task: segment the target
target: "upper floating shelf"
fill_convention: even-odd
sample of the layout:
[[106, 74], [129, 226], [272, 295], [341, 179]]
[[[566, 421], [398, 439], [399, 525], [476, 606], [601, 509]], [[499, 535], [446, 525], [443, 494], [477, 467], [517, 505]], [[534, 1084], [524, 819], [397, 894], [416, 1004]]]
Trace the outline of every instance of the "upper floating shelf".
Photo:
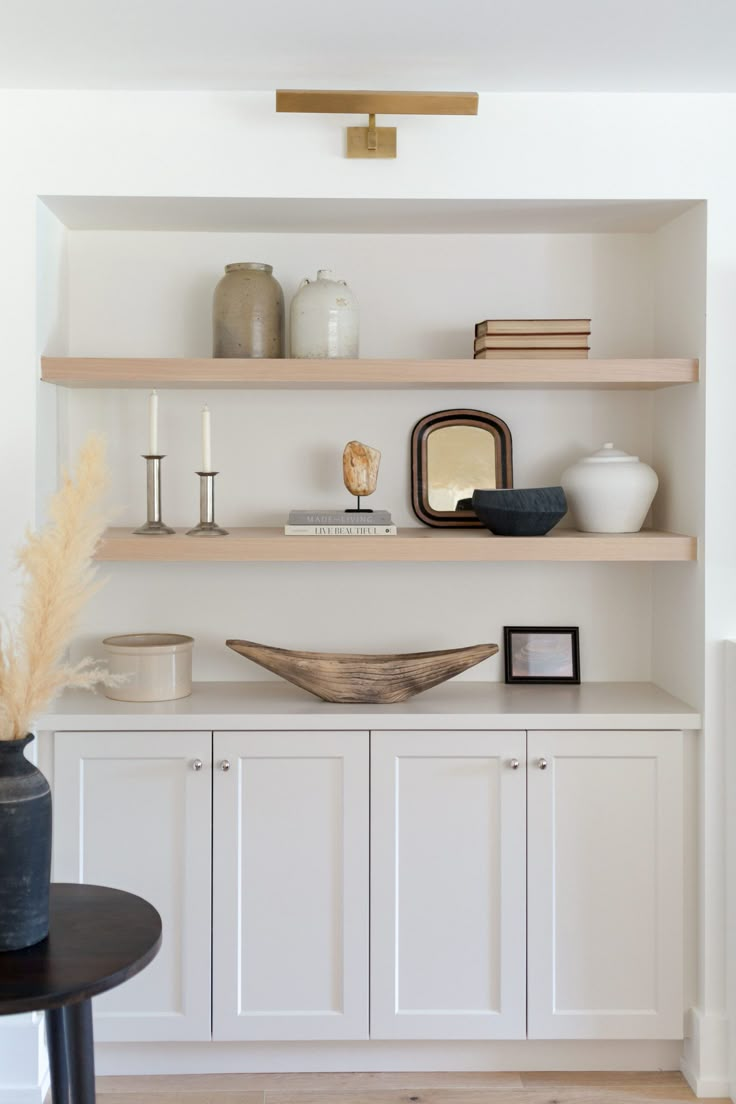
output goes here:
[[265, 389], [285, 387], [311, 389], [527, 387], [550, 388], [654, 389], [699, 381], [698, 359], [675, 358], [556, 360], [488, 360], [454, 359], [442, 360], [374, 359], [343, 360], [184, 358], [108, 358], [42, 357], [42, 380], [67, 387], [162, 388], [256, 388]]

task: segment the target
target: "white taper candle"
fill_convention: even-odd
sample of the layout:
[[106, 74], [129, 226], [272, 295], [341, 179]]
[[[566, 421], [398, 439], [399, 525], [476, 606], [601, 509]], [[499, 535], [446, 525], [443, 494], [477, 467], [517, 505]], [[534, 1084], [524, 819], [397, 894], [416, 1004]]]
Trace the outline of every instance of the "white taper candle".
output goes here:
[[148, 455], [158, 455], [158, 396], [155, 390], [150, 393], [149, 400], [149, 442]]
[[212, 471], [211, 444], [211, 424], [210, 411], [206, 405], [202, 411], [202, 471], [207, 472]]

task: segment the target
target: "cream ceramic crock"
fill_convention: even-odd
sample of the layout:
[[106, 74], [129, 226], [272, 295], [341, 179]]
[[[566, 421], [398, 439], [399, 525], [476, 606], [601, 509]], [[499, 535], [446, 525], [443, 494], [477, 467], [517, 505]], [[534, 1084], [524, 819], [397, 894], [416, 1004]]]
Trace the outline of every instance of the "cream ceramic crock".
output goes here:
[[183, 634], [141, 633], [107, 637], [102, 642], [108, 654], [108, 665], [111, 674], [128, 676], [120, 685], [105, 687], [106, 696], [114, 700], [136, 702], [151, 702], [177, 699], [190, 695], [192, 691], [192, 658], [193, 638]]
[[579, 531], [603, 533], [634, 533], [641, 529], [658, 487], [658, 478], [654, 470], [637, 457], [616, 448], [609, 442], [596, 452], [572, 465], [563, 473], [561, 480], [576, 527]]
[[290, 334], [291, 356], [297, 358], [357, 358], [359, 345], [359, 315], [356, 297], [344, 281], [336, 279], [331, 270], [323, 269], [318, 271], [316, 280], [303, 279], [292, 301], [290, 311]]

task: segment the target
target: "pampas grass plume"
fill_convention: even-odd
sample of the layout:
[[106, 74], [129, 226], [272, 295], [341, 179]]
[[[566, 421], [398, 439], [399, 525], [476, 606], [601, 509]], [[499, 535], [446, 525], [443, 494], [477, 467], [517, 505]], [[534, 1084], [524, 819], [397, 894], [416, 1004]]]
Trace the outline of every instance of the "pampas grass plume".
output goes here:
[[47, 709], [55, 695], [65, 687], [91, 687], [110, 678], [105, 668], [87, 658], [72, 666], [64, 660], [81, 608], [98, 588], [92, 558], [106, 523], [100, 504], [107, 480], [104, 439], [93, 433], [82, 445], [74, 474], [63, 473], [61, 486], [49, 502], [49, 521], [40, 531], [29, 531], [17, 558], [24, 573], [19, 622], [14, 630], [5, 625], [0, 636], [0, 740], [20, 740], [30, 731], [36, 718]]

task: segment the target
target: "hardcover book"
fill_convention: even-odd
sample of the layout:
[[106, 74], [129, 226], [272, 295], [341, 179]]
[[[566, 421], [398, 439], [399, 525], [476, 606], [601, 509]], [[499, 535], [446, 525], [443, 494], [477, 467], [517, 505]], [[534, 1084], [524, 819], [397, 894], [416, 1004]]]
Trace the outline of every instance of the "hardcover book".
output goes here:
[[530, 335], [526, 334], [512, 335], [494, 335], [476, 337], [474, 343], [475, 351], [481, 351], [488, 348], [548, 348], [552, 349], [563, 348], [588, 348], [589, 334], [550, 334]]
[[359, 512], [344, 510], [290, 510], [288, 518], [288, 525], [375, 525], [382, 525], [391, 524], [392, 520], [390, 512], [386, 510], [363, 511]]
[[476, 338], [491, 334], [561, 334], [566, 333], [589, 334], [591, 327], [591, 319], [496, 319], [477, 322], [475, 329]]
[[287, 524], [284, 528], [285, 535], [316, 536], [383, 536], [396, 535], [397, 529], [394, 524], [384, 525], [297, 525]]
[[499, 359], [503, 360], [520, 359], [588, 359], [588, 348], [570, 348], [550, 349], [528, 348], [515, 348], [513, 349], [486, 349], [475, 353], [474, 359]]

